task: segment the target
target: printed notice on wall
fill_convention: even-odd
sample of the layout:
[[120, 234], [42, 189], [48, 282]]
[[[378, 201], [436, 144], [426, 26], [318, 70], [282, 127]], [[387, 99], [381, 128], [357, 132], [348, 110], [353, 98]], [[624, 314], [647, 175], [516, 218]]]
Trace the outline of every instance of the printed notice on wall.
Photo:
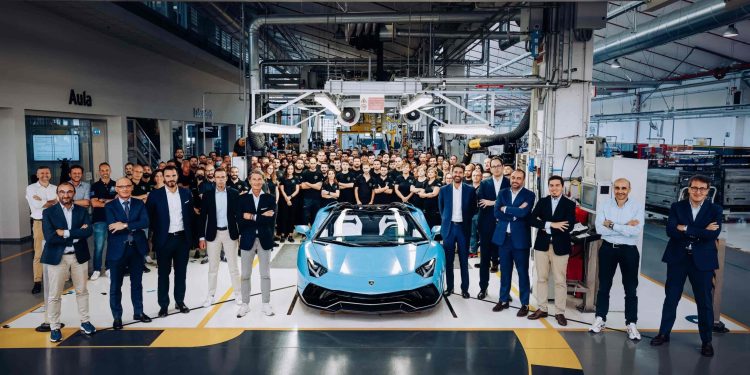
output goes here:
[[385, 101], [384, 95], [377, 95], [361, 94], [360, 97], [360, 113], [384, 113]]
[[34, 161], [57, 161], [62, 159], [66, 159], [76, 161], [80, 160], [79, 151], [80, 148], [78, 135], [33, 135], [33, 149]]

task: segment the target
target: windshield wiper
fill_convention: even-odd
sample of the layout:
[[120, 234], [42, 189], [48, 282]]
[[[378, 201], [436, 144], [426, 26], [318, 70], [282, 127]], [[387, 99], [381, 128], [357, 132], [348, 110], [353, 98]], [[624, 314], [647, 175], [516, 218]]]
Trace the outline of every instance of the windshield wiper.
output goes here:
[[356, 243], [340, 241], [335, 240], [323, 239], [317, 239], [316, 241], [323, 243], [340, 245], [344, 246], [355, 247], [361, 247], [362, 245]]

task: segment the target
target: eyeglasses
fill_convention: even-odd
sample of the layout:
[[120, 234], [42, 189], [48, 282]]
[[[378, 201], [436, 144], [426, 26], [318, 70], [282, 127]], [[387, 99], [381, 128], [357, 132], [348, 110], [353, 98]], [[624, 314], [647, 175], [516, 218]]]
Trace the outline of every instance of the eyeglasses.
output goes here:
[[688, 188], [691, 190], [689, 191], [695, 192], [706, 193], [709, 189], [710, 188], [702, 187], [696, 187], [692, 186]]

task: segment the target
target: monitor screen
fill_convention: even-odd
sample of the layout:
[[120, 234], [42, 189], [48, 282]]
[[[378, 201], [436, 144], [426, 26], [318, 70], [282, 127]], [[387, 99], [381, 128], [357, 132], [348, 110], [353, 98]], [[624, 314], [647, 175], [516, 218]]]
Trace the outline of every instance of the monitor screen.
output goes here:
[[56, 161], [62, 159], [67, 159], [73, 161], [79, 161], [80, 157], [79, 152], [80, 148], [78, 135], [33, 135], [33, 149], [34, 161]]
[[580, 200], [581, 206], [588, 209], [592, 210], [596, 210], [597, 192], [597, 187], [594, 185], [585, 184], [585, 182], [582, 186], [582, 190]]

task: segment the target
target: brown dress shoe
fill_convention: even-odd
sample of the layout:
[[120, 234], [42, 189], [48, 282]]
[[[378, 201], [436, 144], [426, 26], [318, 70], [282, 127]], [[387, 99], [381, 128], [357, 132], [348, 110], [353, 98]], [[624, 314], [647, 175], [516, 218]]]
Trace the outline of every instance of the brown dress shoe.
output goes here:
[[562, 326], [567, 326], [567, 320], [564, 315], [565, 314], [556, 314], [555, 317], [557, 321], [558, 324]]
[[517, 313], [517, 317], [526, 317], [528, 314], [529, 310], [527, 305], [523, 305], [519, 310]]
[[503, 310], [504, 309], [508, 309], [509, 307], [509, 302], [498, 302], [492, 309], [493, 312], [499, 312]]
[[528, 317], [529, 320], [535, 320], [548, 317], [548, 313], [539, 309], [535, 311], [530, 315]]

